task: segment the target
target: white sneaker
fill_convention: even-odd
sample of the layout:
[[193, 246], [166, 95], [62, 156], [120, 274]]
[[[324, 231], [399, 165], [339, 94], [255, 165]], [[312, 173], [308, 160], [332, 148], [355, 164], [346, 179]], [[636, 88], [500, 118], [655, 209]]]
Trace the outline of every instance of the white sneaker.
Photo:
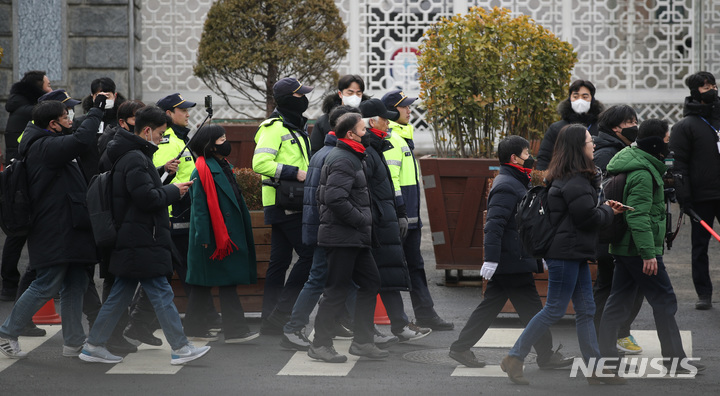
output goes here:
[[81, 352], [83, 348], [83, 346], [71, 347], [72, 346], [63, 345], [63, 347], [62, 356], [67, 357], [78, 357]]
[[400, 342], [404, 342], [416, 340], [422, 338], [426, 336], [432, 332], [432, 330], [428, 328], [423, 328], [418, 326], [413, 323], [411, 323], [403, 328], [401, 332], [393, 333], [394, 335], [398, 337]]
[[15, 359], [19, 359], [26, 358], [28, 354], [26, 352], [22, 352], [19, 345], [18, 341], [0, 337], [0, 352], [8, 357]]
[[189, 343], [177, 350], [173, 350], [171, 356], [171, 365], [178, 365], [186, 363], [194, 360], [199, 358], [203, 356], [210, 350], [211, 346], [196, 347], [191, 343]]
[[83, 347], [80, 354], [77, 356], [82, 360], [88, 362], [108, 363], [113, 364], [122, 362], [123, 358], [119, 356], [114, 355], [107, 350], [104, 346], [96, 346], [86, 343]]

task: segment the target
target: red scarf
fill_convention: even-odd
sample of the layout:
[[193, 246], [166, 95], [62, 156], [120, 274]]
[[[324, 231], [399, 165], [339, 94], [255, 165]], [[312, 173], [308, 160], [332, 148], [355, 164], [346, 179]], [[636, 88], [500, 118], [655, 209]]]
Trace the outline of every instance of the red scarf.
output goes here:
[[210, 170], [206, 163], [205, 157], [201, 156], [196, 159], [195, 165], [206, 196], [209, 214], [214, 235], [215, 235], [216, 249], [210, 259], [216, 260], [221, 260], [233, 252], [233, 246], [237, 251], [237, 247], [232, 241], [229, 236], [222, 213], [219, 207], [219, 203], [214, 179]]
[[338, 140], [343, 142], [347, 144], [350, 148], [359, 153], [364, 153], [366, 148], [360, 143], [350, 139], [346, 138], [339, 138]]
[[333, 131], [329, 131], [328, 134], [334, 136], [335, 136], [335, 132]]
[[522, 167], [516, 164], [510, 163], [505, 163], [505, 165], [508, 165], [518, 169], [519, 170], [523, 172], [530, 178], [531, 176], [532, 169]]
[[388, 134], [386, 131], [383, 131], [373, 128], [368, 129], [375, 134], [377, 136], [382, 139], [385, 139]]

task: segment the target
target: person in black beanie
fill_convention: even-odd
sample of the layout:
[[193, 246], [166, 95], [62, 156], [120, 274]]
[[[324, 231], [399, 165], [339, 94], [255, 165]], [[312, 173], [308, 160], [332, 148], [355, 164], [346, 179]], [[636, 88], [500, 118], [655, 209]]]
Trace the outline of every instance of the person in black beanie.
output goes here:
[[[716, 81], [712, 73], [702, 71], [690, 76], [685, 81], [692, 94], [685, 98], [683, 114], [684, 118], [673, 126], [670, 141], [670, 149], [674, 154], [674, 175], [676, 192], [678, 201], [685, 212], [694, 211], [703, 220], [712, 227], [715, 219], [720, 219], [720, 145], [718, 141], [720, 134], [720, 103]], [[692, 278], [698, 298], [695, 308], [699, 310], [706, 310], [712, 308], [712, 285], [709, 269], [708, 246], [711, 235], [697, 222], [692, 222]]]
[[604, 108], [603, 104], [595, 98], [596, 89], [593, 83], [587, 80], [576, 80], [570, 86], [568, 92], [568, 98], [558, 105], [557, 112], [561, 116], [561, 120], [551, 124], [545, 134], [540, 146], [535, 169], [540, 170], [546, 170], [551, 159], [556, 139], [559, 132], [563, 127], [569, 124], [579, 123], [587, 127], [592, 136], [598, 136], [598, 120], [599, 114], [603, 112]]

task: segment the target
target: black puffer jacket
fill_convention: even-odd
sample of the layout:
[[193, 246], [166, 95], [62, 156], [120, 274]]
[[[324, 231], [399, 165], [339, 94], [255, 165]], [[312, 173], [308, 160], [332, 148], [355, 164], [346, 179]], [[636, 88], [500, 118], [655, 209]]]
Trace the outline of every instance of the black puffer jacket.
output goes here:
[[625, 143], [616, 136], [614, 132], [610, 131], [600, 130], [597, 136], [594, 140], [595, 144], [595, 148], [593, 156], [593, 160], [596, 166], [600, 168], [604, 172], [613, 156], [626, 147]]
[[117, 241], [110, 258], [110, 272], [118, 277], [131, 278], [148, 278], [171, 275], [173, 271], [171, 257], [171, 242], [168, 211], [167, 206], [180, 199], [179, 189], [174, 185], [162, 186], [158, 172], [152, 161], [152, 155], [158, 148], [138, 136], [124, 130], [119, 130], [107, 148], [108, 158], [113, 162], [117, 161], [113, 173], [113, 215], [119, 227]]
[[24, 130], [26, 126], [32, 119], [32, 111], [38, 100], [45, 92], [35, 84], [22, 82], [18, 82], [12, 85], [9, 98], [5, 105], [5, 109], [9, 114], [5, 130], [5, 140], [7, 152], [5, 160], [7, 164], [11, 159], [16, 158], [18, 147], [17, 139]]
[[526, 174], [518, 169], [506, 164], [502, 164], [498, 175], [494, 178], [491, 190], [488, 196], [487, 218], [484, 229], [484, 261], [498, 263], [497, 274], [505, 274], [538, 272], [537, 260], [525, 253], [519, 238], [518, 227], [515, 217], [517, 210], [517, 204], [527, 192], [530, 180]]
[[80, 153], [87, 150], [94, 142], [94, 135], [100, 123], [101, 110], [92, 110], [83, 124], [72, 135], [60, 135], [38, 127], [32, 123], [28, 124], [19, 147], [19, 153], [26, 157], [29, 193], [33, 208], [32, 221], [33, 225], [27, 239], [30, 264], [30, 268], [36, 269], [65, 264], [80, 265], [88, 265], [97, 263], [97, 255], [86, 205], [87, 184], [84, 179], [76, 159]]
[[676, 177], [675, 184], [678, 199], [681, 204], [716, 200], [720, 200], [720, 154], [718, 146], [718, 136], [715, 132], [701, 117], [708, 121], [716, 130], [720, 130], [720, 100], [710, 104], [702, 104], [687, 97], [685, 101], [684, 118], [674, 125], [670, 137], [670, 150], [674, 152], [674, 173], [682, 176]]
[[[97, 142], [102, 134], [96, 133], [95, 140], [96, 144], [94, 145], [92, 150], [88, 150], [80, 156], [80, 164], [87, 181], [89, 182], [93, 176], [99, 174], [99, 165], [101, 152], [97, 148]], [[117, 119], [117, 110], [122, 103], [126, 101], [122, 94], [116, 93], [115, 103], [112, 109], [104, 110], [104, 114], [102, 119], [103, 123], [103, 132], [109, 128], [119, 128], [119, 123]], [[87, 112], [93, 107], [92, 95], [88, 95], [83, 99], [81, 104], [84, 111]], [[73, 123], [73, 128], [84, 120], [87, 114], [76, 117]]]
[[598, 236], [598, 230], [602, 227], [611, 223], [614, 215], [612, 208], [604, 204], [598, 205], [599, 186], [595, 185], [583, 175], [576, 174], [566, 179], [552, 181], [548, 196], [548, 209], [551, 214], [551, 219], [554, 224], [559, 224], [552, 243], [545, 257], [555, 259], [569, 259], [574, 260], [595, 259]]
[[381, 291], [410, 291], [410, 280], [401, 240], [393, 186], [391, 176], [384, 157], [382, 153], [390, 147], [390, 143], [386, 140], [382, 139], [368, 129], [365, 134], [369, 134], [371, 144], [366, 150], [366, 173], [372, 204], [372, 228], [375, 239], [380, 246], [373, 246], [372, 253], [379, 271], [381, 280]]
[[372, 217], [370, 205], [370, 200], [364, 168], [364, 154], [359, 154], [339, 139], [337, 145], [327, 156], [321, 174], [320, 182], [316, 195], [317, 201], [319, 205], [320, 223], [318, 234], [318, 245], [325, 247], [352, 247], [371, 248]]
[[598, 136], [598, 129], [597, 122], [599, 114], [604, 110], [604, 105], [593, 98], [590, 109], [587, 113], [581, 114], [576, 113], [572, 108], [569, 98], [559, 103], [557, 111], [561, 118], [561, 120], [551, 124], [544, 136], [539, 149], [536, 167], [537, 170], [546, 170], [551, 159], [557, 137], [560, 131], [564, 126], [575, 123], [579, 123], [589, 127], [590, 134], [593, 136]]
[[314, 155], [310, 160], [304, 184], [303, 206], [302, 217], [302, 239], [304, 244], [313, 246], [317, 245], [317, 239], [320, 222], [319, 215], [319, 209], [316, 197], [316, 192], [318, 188], [323, 165], [328, 154], [336, 147], [337, 139], [334, 133], [326, 135], [325, 142], [325, 146]]

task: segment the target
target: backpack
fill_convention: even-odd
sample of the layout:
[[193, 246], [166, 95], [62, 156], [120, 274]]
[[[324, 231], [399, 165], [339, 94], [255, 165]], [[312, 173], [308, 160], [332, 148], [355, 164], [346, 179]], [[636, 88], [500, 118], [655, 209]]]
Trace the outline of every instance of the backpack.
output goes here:
[[32, 206], [30, 202], [29, 187], [26, 165], [24, 155], [12, 160], [0, 174], [0, 227], [7, 236], [27, 236], [31, 227], [31, 222]]
[[[624, 172], [616, 174], [606, 174], [601, 184], [603, 193], [605, 200], [611, 200], [623, 202], [624, 198], [624, 192], [627, 179], [627, 173]], [[628, 229], [624, 214], [621, 213], [614, 216], [611, 224], [600, 229], [598, 234], [600, 243], [608, 244], [613, 243], [618, 243]], [[653, 182], [653, 195], [657, 187]]]
[[545, 255], [551, 244], [557, 229], [557, 225], [552, 224], [549, 211], [547, 209], [548, 193], [550, 186], [536, 186], [531, 188], [520, 201], [517, 206], [516, 221], [518, 225], [518, 230], [521, 242], [526, 252], [536, 258], [541, 258]]
[[[619, 202], [623, 202], [623, 198], [625, 186], [627, 179], [627, 172], [616, 174], [608, 174], [604, 177], [601, 185], [605, 200], [614, 200]], [[628, 226], [623, 214], [619, 214], [614, 216], [611, 224], [600, 229], [598, 234], [600, 243], [606, 244], [619, 242], [624, 234], [627, 230]]]
[[110, 170], [101, 173], [97, 175], [93, 176], [88, 187], [86, 198], [88, 211], [96, 246], [101, 247], [114, 247], [117, 237], [117, 231], [118, 227], [115, 222], [112, 211], [112, 200], [113, 196], [112, 185], [112, 177], [115, 164], [126, 154], [122, 154], [113, 164]]

